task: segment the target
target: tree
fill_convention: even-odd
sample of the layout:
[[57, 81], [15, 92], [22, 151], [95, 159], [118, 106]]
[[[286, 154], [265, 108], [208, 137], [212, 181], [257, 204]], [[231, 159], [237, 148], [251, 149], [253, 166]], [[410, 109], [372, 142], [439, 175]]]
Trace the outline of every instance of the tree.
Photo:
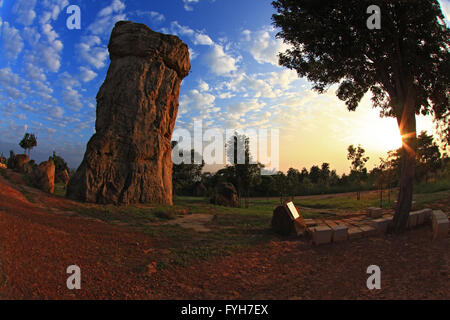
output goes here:
[[429, 173], [435, 173], [440, 168], [441, 162], [441, 154], [438, 146], [433, 140], [433, 136], [426, 133], [426, 131], [422, 131], [417, 140], [417, 153], [418, 173], [419, 179], [425, 176], [425, 181], [428, 182]]
[[[195, 153], [193, 149], [191, 151], [191, 163], [187, 163], [175, 164], [173, 166], [172, 178], [173, 184], [173, 194], [184, 194], [193, 195], [193, 188], [196, 182], [200, 181], [202, 176], [202, 171], [205, 164], [203, 160], [201, 164], [194, 163], [194, 159]], [[172, 141], [172, 149], [176, 152], [181, 152], [176, 141]]]
[[27, 150], [29, 150], [28, 155], [30, 155], [30, 150], [36, 146], [37, 146], [37, 140], [34, 134], [26, 133], [25, 134], [22, 140], [20, 141], [19, 146], [24, 149], [25, 154]]
[[65, 170], [69, 173], [69, 169], [67, 164], [63, 158], [55, 154], [55, 151], [53, 151], [53, 154], [51, 158], [53, 161], [55, 165], [55, 172], [56, 174], [61, 172]]
[[362, 176], [366, 171], [365, 165], [366, 163], [369, 159], [369, 157], [364, 157], [365, 150], [359, 145], [355, 149], [353, 145], [350, 145], [347, 150], [348, 150], [347, 160], [351, 160], [351, 170], [354, 176], [356, 177], [358, 189], [357, 194], [357, 200], [360, 200], [360, 191]]
[[[405, 229], [412, 202], [413, 187], [415, 171], [416, 129], [416, 114], [432, 114], [437, 120], [442, 119], [449, 110], [450, 90], [450, 31], [445, 22], [438, 0], [393, 0], [389, 1], [373, 0], [279, 0], [272, 3], [277, 12], [272, 18], [275, 26], [282, 30], [276, 35], [292, 47], [279, 55], [281, 65], [297, 71], [299, 77], [305, 77], [314, 83], [313, 88], [320, 93], [325, 92], [331, 85], [338, 84], [337, 96], [346, 103], [349, 110], [355, 110], [366, 93], [371, 91], [373, 106], [381, 109], [380, 115], [395, 117], [403, 138], [402, 155], [402, 169], [398, 202], [394, 218], [394, 231], [398, 233]], [[372, 5], [378, 5], [381, 11], [382, 22], [381, 29], [369, 30], [367, 24], [367, 9]]]
[[311, 181], [313, 184], [317, 184], [319, 181], [321, 171], [319, 167], [320, 166], [315, 165], [313, 166], [312, 166], [309, 173], [309, 177]]
[[248, 137], [235, 132], [235, 134], [231, 137], [226, 146], [226, 151], [228, 162], [232, 164], [223, 169], [229, 173], [231, 182], [235, 185], [238, 193], [239, 201], [244, 194], [245, 196], [245, 207], [248, 207], [248, 199], [250, 195], [250, 189], [257, 183], [261, 176], [261, 170], [263, 167], [260, 163], [252, 164], [252, 156], [250, 153], [250, 142]]

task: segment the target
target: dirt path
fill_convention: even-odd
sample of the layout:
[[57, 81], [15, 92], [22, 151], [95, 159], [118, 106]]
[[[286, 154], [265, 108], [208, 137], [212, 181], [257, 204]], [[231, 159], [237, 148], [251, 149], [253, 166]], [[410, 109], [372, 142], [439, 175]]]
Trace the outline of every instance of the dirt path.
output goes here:
[[[18, 186], [0, 176], [0, 297], [12, 299], [185, 299], [318, 299], [328, 298], [345, 299], [402, 299], [406, 298], [425, 299], [450, 299], [449, 238], [432, 243], [429, 229], [423, 228], [397, 236], [361, 239], [331, 246], [315, 247], [306, 241], [289, 241], [280, 239], [230, 256], [194, 263], [188, 267], [175, 267], [156, 272], [147, 266], [162, 259], [166, 253], [158, 238], [92, 219], [75, 216], [69, 210], [75, 203], [60, 197], [48, 196], [34, 189], [38, 196], [35, 203], [29, 201]], [[374, 292], [366, 289], [366, 268], [372, 264], [380, 265], [382, 272], [382, 290]], [[66, 268], [74, 263], [82, 269], [82, 290], [74, 292], [66, 289]], [[439, 206], [449, 208], [447, 202]], [[150, 272], [142, 272], [143, 268], [149, 268]]]

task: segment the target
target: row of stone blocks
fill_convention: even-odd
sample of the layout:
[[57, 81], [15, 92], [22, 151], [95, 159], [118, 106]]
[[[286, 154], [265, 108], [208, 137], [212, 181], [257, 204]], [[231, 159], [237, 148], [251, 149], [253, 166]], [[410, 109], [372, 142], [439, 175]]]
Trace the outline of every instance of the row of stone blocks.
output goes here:
[[[363, 224], [357, 227], [336, 224], [332, 226], [319, 226], [311, 228], [313, 244], [325, 244], [333, 242], [339, 242], [347, 240], [360, 238], [364, 236], [369, 236], [377, 234], [382, 234], [386, 233], [393, 220], [392, 216], [383, 217], [373, 213], [373, 209], [379, 209], [377, 208], [368, 208], [368, 215], [371, 217], [380, 217], [366, 222], [368, 224]], [[446, 214], [439, 210], [435, 211], [428, 209], [424, 209], [419, 211], [411, 212], [408, 219], [408, 228], [411, 228], [422, 225], [431, 221], [433, 233], [433, 239], [442, 238], [447, 237], [449, 226], [449, 221]]]

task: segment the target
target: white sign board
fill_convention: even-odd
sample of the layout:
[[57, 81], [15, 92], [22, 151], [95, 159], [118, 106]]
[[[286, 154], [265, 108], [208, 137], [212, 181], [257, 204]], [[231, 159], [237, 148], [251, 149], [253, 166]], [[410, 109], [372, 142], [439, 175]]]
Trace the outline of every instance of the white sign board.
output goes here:
[[289, 202], [286, 204], [288, 208], [292, 219], [295, 220], [299, 218], [300, 216], [293, 202]]

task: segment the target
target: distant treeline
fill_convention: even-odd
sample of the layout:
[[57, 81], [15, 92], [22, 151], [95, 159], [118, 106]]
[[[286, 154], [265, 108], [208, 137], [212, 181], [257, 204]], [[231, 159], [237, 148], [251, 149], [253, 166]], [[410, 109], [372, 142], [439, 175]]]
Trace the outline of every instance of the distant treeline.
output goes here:
[[[350, 173], [339, 175], [326, 163], [299, 170], [291, 167], [286, 173], [280, 172], [273, 175], [261, 175], [262, 164], [249, 164], [247, 160], [251, 157], [248, 146], [248, 138], [237, 134], [227, 144], [227, 156], [230, 163], [234, 163], [214, 173], [202, 172], [204, 164], [186, 164], [174, 165], [173, 172], [173, 190], [176, 195], [191, 196], [209, 196], [213, 195], [217, 186], [222, 182], [230, 182], [235, 186], [241, 199], [252, 197], [286, 197], [306, 195], [322, 194], [393, 188], [398, 187], [401, 169], [401, 149], [388, 152], [385, 158], [380, 158], [379, 164], [369, 172], [365, 166], [368, 159], [365, 155], [365, 150], [360, 146], [349, 146], [347, 158], [350, 162]], [[447, 154], [442, 155], [438, 146], [434, 141], [432, 136], [423, 131], [418, 137], [417, 153], [416, 182], [420, 183], [444, 179], [450, 180], [450, 162]], [[235, 164], [237, 139], [242, 139], [246, 148], [246, 164]]]

